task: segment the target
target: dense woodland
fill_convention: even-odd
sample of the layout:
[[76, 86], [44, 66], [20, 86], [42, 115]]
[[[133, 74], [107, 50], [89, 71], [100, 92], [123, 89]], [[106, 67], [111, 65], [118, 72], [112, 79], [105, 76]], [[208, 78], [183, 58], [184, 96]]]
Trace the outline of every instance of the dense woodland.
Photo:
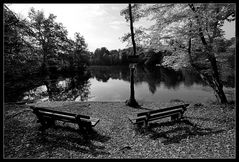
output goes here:
[[[235, 68], [235, 51], [236, 41], [234, 37], [229, 40], [225, 39], [221, 27], [225, 21], [235, 21], [235, 6], [232, 4], [159, 4], [147, 6], [140, 4], [132, 4], [133, 22], [150, 15], [157, 23], [149, 29], [151, 33], [147, 34], [143, 28], [135, 29], [136, 54], [139, 55], [139, 60], [138, 65], [147, 66], [155, 66], [156, 64], [178, 70], [184, 68], [191, 68], [201, 75], [208, 84], [214, 89], [221, 99], [222, 103], [227, 102], [223, 95], [223, 85], [227, 78], [234, 78]], [[5, 80], [17, 79], [36, 74], [57, 73], [71, 73], [86, 74], [86, 67], [92, 65], [129, 65], [129, 61], [128, 56], [133, 54], [132, 44], [130, 39], [131, 34], [127, 33], [122, 37], [122, 41], [129, 41], [128, 48], [115, 50], [109, 50], [105, 47], [99, 47], [93, 52], [89, 51], [84, 36], [76, 31], [74, 40], [68, 38], [68, 33], [63, 24], [55, 21], [56, 16], [52, 14], [45, 16], [43, 11], [36, 11], [33, 7], [28, 14], [28, 18], [22, 18], [12, 11], [4, 4], [4, 74]], [[129, 21], [128, 7], [119, 13]], [[172, 24], [180, 22], [184, 24], [171, 28], [165, 28]], [[164, 40], [168, 44], [164, 45], [160, 40]]]

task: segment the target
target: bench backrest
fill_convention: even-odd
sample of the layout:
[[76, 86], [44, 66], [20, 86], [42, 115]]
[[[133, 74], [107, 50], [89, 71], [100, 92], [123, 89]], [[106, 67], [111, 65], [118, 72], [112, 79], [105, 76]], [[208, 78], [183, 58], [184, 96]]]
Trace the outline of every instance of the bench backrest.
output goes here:
[[179, 105], [166, 108], [164, 108], [156, 110], [152, 110], [140, 113], [137, 114], [138, 117], [143, 116], [150, 114], [150, 115], [152, 114], [156, 114], [161, 112], [165, 112], [168, 111], [166, 112], [175, 111], [185, 111], [187, 106], [189, 106], [189, 104], [182, 104], [184, 105]]
[[32, 108], [34, 113], [39, 113], [47, 115], [47, 114], [50, 115], [54, 116], [58, 116], [65, 117], [63, 116], [68, 117], [66, 116], [74, 118], [79, 118], [90, 119], [90, 116], [89, 116], [78, 114], [71, 113], [58, 111], [54, 110], [47, 109], [42, 107], [30, 107]]
[[171, 116], [176, 114], [183, 113], [185, 111], [187, 106], [189, 106], [189, 104], [182, 104], [184, 105], [179, 105], [166, 108], [159, 109], [157, 110], [153, 110], [140, 113], [137, 114], [138, 118], [137, 117], [136, 122], [144, 122], [145, 120], [146, 119], [150, 121], [152, 120], [156, 120], [164, 117]]

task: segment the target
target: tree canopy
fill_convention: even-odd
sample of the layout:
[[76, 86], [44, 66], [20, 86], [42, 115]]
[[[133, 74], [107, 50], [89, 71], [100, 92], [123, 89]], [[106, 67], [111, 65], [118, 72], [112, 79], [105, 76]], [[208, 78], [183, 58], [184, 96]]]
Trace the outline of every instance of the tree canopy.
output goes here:
[[151, 48], [162, 48], [163, 44], [167, 44], [169, 48], [173, 49], [176, 56], [181, 56], [186, 53], [189, 55], [183, 55], [186, 57], [177, 57], [175, 59], [188, 60], [193, 67], [198, 71], [213, 88], [220, 99], [222, 103], [227, 103], [225, 95], [223, 91], [220, 75], [218, 68], [218, 63], [216, 59], [217, 55], [215, 49], [218, 44], [217, 40], [221, 38], [224, 34], [222, 27], [225, 21], [235, 21], [235, 4], [226, 3], [206, 3], [188, 4], [184, 3], [182, 4], [155, 4], [147, 6], [143, 11], [145, 12], [145, 16], [151, 15], [151, 20], [155, 20], [156, 23], [149, 29], [151, 30], [150, 37], [150, 44]]
[[[71, 40], [68, 36], [68, 32], [65, 28], [62, 23], [56, 22], [56, 15], [50, 14], [46, 17], [43, 11], [36, 10], [32, 7], [28, 13], [28, 17], [24, 19], [20, 18], [5, 5], [4, 6], [4, 49], [5, 71], [6, 76], [13, 76], [39, 72], [41, 66], [44, 70], [42, 71], [54, 69], [58, 71], [83, 70], [88, 63], [87, 55], [89, 52], [87, 48], [87, 44], [83, 36], [78, 32], [75, 33], [75, 40]], [[73, 65], [75, 69], [71, 69]], [[20, 68], [16, 68], [17, 65]]]

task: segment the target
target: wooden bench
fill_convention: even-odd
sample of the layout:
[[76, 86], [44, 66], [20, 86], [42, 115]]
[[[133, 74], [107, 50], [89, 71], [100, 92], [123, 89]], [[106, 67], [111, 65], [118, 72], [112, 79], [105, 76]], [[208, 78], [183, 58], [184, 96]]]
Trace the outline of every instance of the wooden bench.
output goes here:
[[136, 116], [128, 116], [129, 120], [135, 125], [147, 127], [149, 123], [149, 122], [156, 121], [156, 120], [168, 117], [171, 117], [171, 120], [176, 121], [174, 120], [179, 120], [183, 117], [183, 113], [186, 111], [186, 107], [190, 105], [188, 104], [182, 104], [184, 105], [179, 105], [171, 107], [164, 108], [160, 109], [147, 111], [145, 112], [137, 113]]
[[31, 109], [33, 109], [33, 113], [37, 116], [38, 120], [38, 122], [40, 122], [42, 126], [42, 130], [44, 130], [52, 126], [55, 126], [55, 122], [56, 120], [78, 124], [80, 132], [81, 131], [87, 131], [87, 132], [99, 122], [99, 119], [97, 118], [93, 118], [89, 116], [71, 113], [66, 112], [62, 112], [54, 110], [46, 109], [48, 108], [30, 106]]

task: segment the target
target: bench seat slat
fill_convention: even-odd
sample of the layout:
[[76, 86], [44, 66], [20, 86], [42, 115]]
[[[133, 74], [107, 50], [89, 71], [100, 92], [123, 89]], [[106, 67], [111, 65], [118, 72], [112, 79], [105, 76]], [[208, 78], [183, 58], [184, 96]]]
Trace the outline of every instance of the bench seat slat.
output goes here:
[[72, 116], [74, 115], [68, 115], [62, 114], [58, 112], [54, 112], [53, 114], [53, 112], [43, 111], [39, 110], [38, 112], [40, 112], [42, 114], [46, 114], [59, 116], [71, 118], [75, 118], [76, 115]]
[[171, 107], [159, 109], [157, 110], [152, 110], [144, 112], [139, 113], [135, 116], [137, 117], [131, 115], [129, 116], [128, 117], [130, 121], [134, 124], [137, 124], [142, 123], [146, 121], [146, 122], [150, 122], [167, 117], [171, 117], [175, 115], [183, 115], [184, 111], [185, 111], [187, 106], [189, 106], [189, 104], [182, 104], [184, 105], [179, 105]]
[[91, 123], [92, 126], [95, 126], [99, 121], [99, 119], [98, 118], [94, 118], [90, 117], [90, 119], [81, 119], [82, 122], [87, 122]]
[[54, 110], [48, 109], [41, 107], [33, 107], [32, 105], [33, 112], [38, 116], [44, 118], [63, 121], [68, 122], [76, 123], [80, 124], [79, 123], [77, 119], [78, 117], [84, 124], [84, 122], [89, 123], [93, 128], [100, 120], [97, 118], [93, 118], [89, 116], [78, 114], [69, 113], [65, 112], [62, 112]]
[[143, 122], [145, 119], [145, 117], [136, 117], [129, 115], [128, 114], [128, 118], [132, 123], [136, 124], [135, 123]]
[[56, 110], [49, 109], [42, 107], [31, 107], [33, 110], [38, 111], [43, 111], [47, 112], [56, 113], [62, 114], [70, 116], [75, 116], [75, 114], [66, 112], [60, 112]]
[[43, 117], [44, 119], [44, 117], [51, 118], [53, 117], [58, 120], [67, 121], [68, 120], [72, 122], [76, 123], [75, 117], [71, 116], [64, 115], [60, 114], [53, 113], [41, 111], [39, 111]]
[[[156, 113], [150, 113], [149, 111], [150, 117], [149, 115], [149, 120], [162, 116], [168, 115], [171, 116], [172, 114], [176, 114], [184, 112], [183, 111], [183, 109], [177, 109], [173, 110], [164, 112]], [[143, 116], [137, 117], [130, 116], [130, 118], [129, 116], [130, 120], [137, 122], [140, 122], [145, 120], [146, 119], [146, 115]]]
[[[149, 122], [152, 121], [153, 121], [167, 117], [169, 117], [173, 115], [179, 114], [181, 112], [173, 112], [175, 113], [171, 113], [160, 115], [162, 114], [155, 116], [150, 116], [148, 120]], [[146, 119], [146, 117], [142, 117], [140, 118], [129, 118], [132, 123], [136, 124], [144, 122]]]
[[[67, 122], [78, 123], [75, 117], [74, 116], [70, 116], [57, 113], [52, 113], [44, 111], [39, 111], [43, 117], [44, 118], [52, 118], [52, 117], [56, 119], [57, 120], [63, 121]], [[95, 126], [99, 121], [99, 119], [98, 118], [94, 118], [90, 117], [89, 119], [83, 118], [79, 118], [84, 122], [88, 122], [91, 123], [92, 126]], [[81, 115], [79, 116], [81, 117]]]
[[48, 115], [47, 115], [42, 118], [47, 119], [52, 119], [65, 122], [77, 123], [75, 119], [67, 119], [58, 117], [52, 118], [52, 116]]
[[183, 113], [183, 111], [181, 110], [177, 110], [173, 111], [169, 111], [161, 113], [153, 114], [150, 115], [149, 118], [150, 119], [156, 118], [161, 116], [168, 115], [176, 114]]
[[91, 125], [94, 127], [100, 120], [98, 118], [94, 118], [90, 117]]
[[[42, 107], [30, 107], [34, 110], [39, 111], [50, 112], [58, 114], [66, 115], [67, 116], [71, 116], [75, 117], [77, 115], [73, 113], [63, 112], [58, 111], [44, 108]], [[90, 117], [85, 115], [77, 114], [78, 115], [82, 118], [90, 119]]]
[[173, 110], [179, 108], [184, 109], [184, 107], [186, 107], [190, 104], [183, 104], [185, 105], [181, 105], [165, 108], [164, 108], [156, 110], [152, 110], [144, 112], [138, 113], [137, 116], [143, 116], [149, 113], [157, 113], [167, 111]]
[[143, 122], [145, 121], [144, 117], [142, 120], [139, 120], [133, 119], [130, 121], [134, 124], [144, 123]]
[[153, 121], [167, 117], [169, 117], [173, 115], [180, 114], [177, 112], [174, 113], [166, 114], [162, 116], [156, 116], [152, 118], [149, 119], [149, 121]]

